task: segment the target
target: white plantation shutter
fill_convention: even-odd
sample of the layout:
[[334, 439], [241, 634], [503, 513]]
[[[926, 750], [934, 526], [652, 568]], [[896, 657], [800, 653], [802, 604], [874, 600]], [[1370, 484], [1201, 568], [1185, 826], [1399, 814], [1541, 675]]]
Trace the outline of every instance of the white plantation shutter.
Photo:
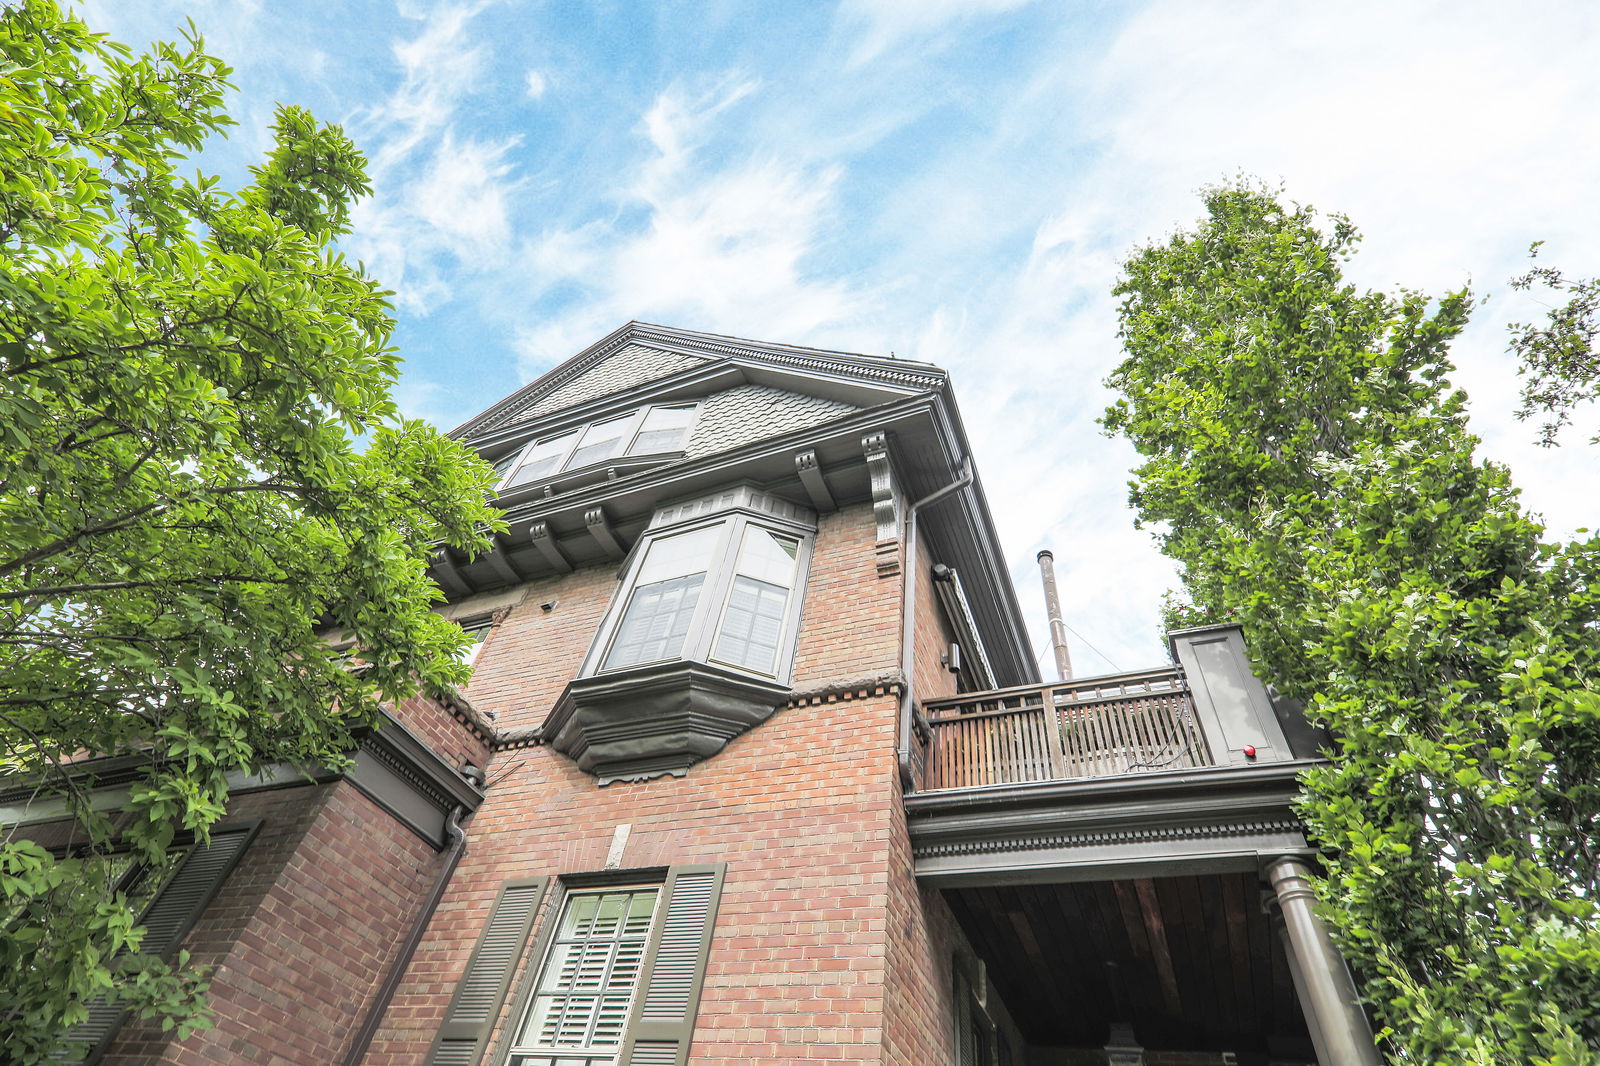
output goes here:
[[683, 1066], [687, 1059], [724, 870], [723, 864], [671, 867], [662, 890], [661, 915], [654, 927], [643, 957], [642, 991], [635, 999], [626, 1039], [617, 1060], [623, 1066]]
[[518, 1047], [581, 1049], [609, 1054], [621, 1041], [660, 890], [651, 888], [575, 894], [569, 897], [533, 991], [533, 999], [516, 1041]]
[[428, 1066], [472, 1066], [480, 1061], [484, 1045], [503, 1004], [512, 973], [525, 948], [539, 904], [549, 880], [545, 877], [507, 882], [502, 887], [460, 981], [426, 1061]]

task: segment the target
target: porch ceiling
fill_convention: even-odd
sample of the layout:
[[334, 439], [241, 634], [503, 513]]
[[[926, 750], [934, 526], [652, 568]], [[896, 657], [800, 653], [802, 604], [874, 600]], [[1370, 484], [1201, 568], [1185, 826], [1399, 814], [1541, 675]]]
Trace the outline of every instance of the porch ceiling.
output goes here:
[[1104, 1046], [1112, 1021], [1131, 1022], [1139, 1040], [1148, 1050], [1235, 1051], [1241, 1064], [1312, 1060], [1312, 1051], [1282, 947], [1261, 908], [1258, 878], [1253, 872], [1059, 883], [948, 888], [945, 898], [987, 968], [990, 980], [1030, 1044], [1041, 1047], [1090, 1048]]

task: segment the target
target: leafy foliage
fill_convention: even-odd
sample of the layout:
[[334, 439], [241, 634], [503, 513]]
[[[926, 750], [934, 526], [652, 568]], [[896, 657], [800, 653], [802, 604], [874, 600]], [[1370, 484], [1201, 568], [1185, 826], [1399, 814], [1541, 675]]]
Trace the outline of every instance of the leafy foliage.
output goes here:
[[[93, 34], [49, 0], [0, 7], [0, 781], [73, 819], [80, 858], [63, 859], [11, 836], [0, 847], [0, 1059], [37, 1061], [84, 1012], [84, 998], [98, 991], [176, 1026], [203, 1024], [196, 978], [139, 955], [132, 903], [105, 871], [114, 848], [155, 863], [180, 831], [203, 836], [224, 811], [229, 773], [253, 774], [270, 765], [341, 766], [354, 727], [377, 721], [380, 703], [465, 681], [460, 630], [430, 611], [438, 595], [424, 568], [439, 543], [474, 552], [498, 520], [486, 503], [489, 467], [423, 424], [401, 420], [389, 395], [397, 370], [385, 291], [330, 247], [347, 226], [351, 201], [368, 191], [362, 157], [341, 132], [290, 106], [278, 110], [272, 151], [243, 190], [225, 192], [214, 177], [178, 175], [184, 157], [231, 123], [222, 106], [228, 71], [195, 37], [139, 55]], [[139, 772], [117, 826], [93, 808], [78, 766], [87, 754], [125, 757]], [[320, 634], [332, 626], [359, 643], [366, 668], [351, 672]]]
[[[1545, 416], [1540, 443], [1552, 447], [1561, 429], [1570, 421], [1571, 408], [1600, 398], [1600, 278], [1569, 280], [1560, 269], [1536, 265], [1509, 282], [1516, 289], [1527, 290], [1542, 286], [1556, 293], [1570, 294], [1567, 302], [1549, 311], [1545, 324], [1515, 323], [1510, 325], [1510, 349], [1518, 358], [1519, 372], [1526, 377], [1517, 418], [1525, 420], [1539, 413]], [[1530, 246], [1530, 259], [1536, 260], [1542, 241]], [[1600, 435], [1591, 442], [1600, 444]]]
[[1449, 386], [1448, 345], [1468, 319], [1470, 295], [1360, 292], [1341, 275], [1359, 237], [1347, 219], [1280, 202], [1277, 193], [1242, 183], [1206, 191], [1207, 215], [1196, 228], [1134, 254], [1118, 287], [1126, 358], [1108, 380], [1120, 395], [1102, 421], [1131, 439], [1143, 456], [1131, 492], [1142, 522], [1157, 523], [1197, 605], [1235, 611], [1268, 676], [1336, 734], [1332, 762], [1306, 775], [1303, 815], [1326, 850], [1325, 910], [1402, 1062], [1565, 1063], [1600, 1062], [1600, 540], [1552, 544], [1521, 507], [1505, 469], [1476, 459], [1460, 395]]

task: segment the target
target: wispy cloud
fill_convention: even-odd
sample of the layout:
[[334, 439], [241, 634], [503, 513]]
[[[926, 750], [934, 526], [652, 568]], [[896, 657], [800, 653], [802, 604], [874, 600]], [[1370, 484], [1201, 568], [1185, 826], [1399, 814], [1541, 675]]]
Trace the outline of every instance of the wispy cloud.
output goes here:
[[394, 42], [392, 53], [400, 74], [398, 86], [384, 101], [356, 115], [351, 123], [370, 146], [375, 195], [357, 206], [353, 246], [371, 270], [395, 289], [397, 304], [404, 310], [424, 315], [451, 297], [465, 275], [503, 267], [513, 242], [511, 201], [518, 181], [512, 156], [521, 139], [517, 134], [488, 139], [458, 133], [464, 106], [477, 90], [489, 60], [488, 45], [474, 35], [473, 19], [489, 5], [476, 3], [401, 9], [408, 18], [421, 24], [416, 35]]
[[837, 18], [842, 29], [859, 35], [850, 56], [850, 65], [859, 65], [872, 61], [893, 47], [900, 45], [925, 51], [935, 46], [940, 36], [960, 29], [962, 25], [976, 18], [1003, 13], [1025, 5], [1033, 0], [843, 0], [838, 9]]
[[857, 301], [845, 284], [813, 278], [805, 264], [829, 222], [840, 168], [810, 166], [771, 156], [726, 158], [704, 150], [716, 138], [719, 120], [760, 88], [754, 81], [725, 77], [709, 88], [693, 91], [676, 84], [658, 95], [640, 120], [640, 131], [652, 149], [616, 192], [626, 209], [643, 211], [641, 223], [600, 222], [544, 235], [531, 257], [545, 284], [566, 283], [581, 287], [583, 295], [564, 311], [522, 332], [517, 341], [527, 372], [538, 372], [624, 320], [636, 318], [681, 322], [761, 336], [805, 337], [858, 312]]

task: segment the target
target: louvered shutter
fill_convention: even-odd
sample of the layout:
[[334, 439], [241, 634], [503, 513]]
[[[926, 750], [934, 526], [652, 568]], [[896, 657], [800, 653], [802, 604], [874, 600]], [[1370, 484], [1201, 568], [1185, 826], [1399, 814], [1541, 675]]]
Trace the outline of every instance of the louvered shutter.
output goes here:
[[[192, 847], [140, 919], [146, 930], [140, 951], [144, 954], [166, 959], [193, 926], [216, 893], [246, 847], [257, 828], [253, 826], [213, 831], [209, 845]], [[89, 1002], [89, 1018], [74, 1028], [67, 1038], [71, 1043], [91, 1045], [85, 1061], [92, 1063], [99, 1059], [120, 1027], [124, 1014], [123, 1007], [98, 1000]]]
[[483, 1049], [504, 1001], [516, 963], [522, 957], [548, 878], [508, 881], [502, 887], [447, 1010], [444, 1021], [426, 1060], [428, 1066], [473, 1066], [481, 1060]]
[[640, 993], [635, 998], [626, 1038], [617, 1060], [621, 1066], [682, 1066], [687, 1060], [725, 866], [715, 865], [671, 867], [663, 888], [663, 911], [646, 947]]

